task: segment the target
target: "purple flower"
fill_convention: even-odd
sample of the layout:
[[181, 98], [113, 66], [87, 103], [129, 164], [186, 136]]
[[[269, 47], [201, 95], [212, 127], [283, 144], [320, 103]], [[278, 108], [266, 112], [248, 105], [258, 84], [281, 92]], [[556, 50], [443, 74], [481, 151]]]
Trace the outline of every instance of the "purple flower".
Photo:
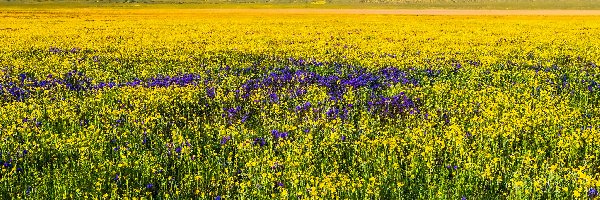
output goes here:
[[331, 119], [333, 119], [337, 117], [339, 113], [339, 109], [335, 108], [330, 108], [326, 113], [327, 117]]
[[455, 69], [457, 69], [457, 70], [462, 68], [462, 67], [461, 63], [458, 63], [454, 64]]
[[25, 99], [30, 96], [29, 95], [30, 91], [27, 89], [22, 88], [15, 86], [14, 86], [7, 90], [17, 101], [21, 101]]
[[225, 145], [227, 141], [231, 139], [231, 137], [229, 136], [224, 136], [221, 141], [220, 143], [221, 145]]
[[344, 135], [342, 135], [340, 139], [342, 140], [340, 141], [345, 141], [346, 140], [346, 136]]
[[275, 93], [271, 93], [269, 96], [271, 100], [271, 102], [276, 103], [279, 101], [279, 98], [277, 94]]
[[419, 110], [415, 102], [404, 94], [403, 92], [398, 95], [390, 97], [378, 96], [374, 96], [371, 100], [367, 102], [368, 105], [367, 109], [373, 114], [377, 114], [383, 117], [388, 117], [393, 118], [398, 117], [405, 116], [409, 114], [419, 113]]
[[452, 165], [447, 165], [446, 168], [448, 169], [452, 169], [457, 170], [458, 168], [458, 166], [457, 165], [451, 166]]
[[80, 51], [80, 48], [75, 47], [71, 49], [70, 52], [72, 53], [76, 53]]
[[216, 195], [215, 200], [221, 200], [222, 199], [220, 195], [218, 196], [217, 197]]
[[177, 153], [181, 153], [182, 149], [182, 147], [177, 147], [175, 151]]
[[296, 94], [295, 95], [297, 96], [301, 96], [305, 94], [306, 92], [306, 90], [301, 88], [302, 89], [298, 89], [296, 90]]
[[309, 102], [305, 102], [304, 104], [296, 106], [296, 111], [302, 112], [300, 111], [305, 111], [309, 110], [310, 106], [311, 108], [311, 103]]
[[588, 196], [593, 199], [594, 198], [598, 196], [598, 191], [594, 188], [590, 188], [588, 192]]
[[339, 116], [340, 118], [340, 119], [344, 120], [348, 118], [348, 112], [347, 108], [343, 108], [342, 111]]
[[59, 48], [55, 47], [50, 47], [49, 50], [49, 52], [57, 54], [55, 53], [59, 53], [63, 51]]
[[264, 138], [255, 138], [253, 142], [253, 145], [260, 145], [258, 146], [262, 147], [266, 145], [265, 139], [264, 141]]
[[282, 138], [280, 139], [285, 139], [288, 135], [288, 133], [286, 132], [280, 132], [276, 130], [272, 130], [271, 133], [272, 135], [276, 140]]
[[150, 183], [146, 185], [147, 190], [148, 189], [151, 189], [155, 186], [151, 183]]
[[450, 123], [450, 118], [445, 112], [442, 116], [442, 117], [444, 120], [445, 125], [451, 124]]
[[215, 98], [215, 88], [211, 87], [212, 88], [207, 88], [206, 90], [207, 96], [211, 98]]
[[5, 168], [11, 168], [12, 166], [11, 162], [9, 161], [7, 162], [5, 162], [4, 165]]
[[467, 199], [464, 195], [463, 197], [462, 195], [461, 200], [467, 200]]

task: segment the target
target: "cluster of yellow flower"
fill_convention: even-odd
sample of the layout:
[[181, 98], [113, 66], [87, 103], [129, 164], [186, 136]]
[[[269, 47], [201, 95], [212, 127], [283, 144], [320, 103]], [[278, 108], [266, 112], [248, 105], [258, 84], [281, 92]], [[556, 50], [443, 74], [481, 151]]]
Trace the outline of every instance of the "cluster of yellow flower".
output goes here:
[[600, 184], [600, 94], [600, 47], [599, 16], [426, 16], [257, 13], [247, 12], [239, 14], [199, 10], [147, 10], [125, 9], [6, 11], [0, 21], [0, 197], [103, 198], [113, 197], [132, 198], [271, 199], [323, 198], [362, 199], [400, 199], [595, 198]]

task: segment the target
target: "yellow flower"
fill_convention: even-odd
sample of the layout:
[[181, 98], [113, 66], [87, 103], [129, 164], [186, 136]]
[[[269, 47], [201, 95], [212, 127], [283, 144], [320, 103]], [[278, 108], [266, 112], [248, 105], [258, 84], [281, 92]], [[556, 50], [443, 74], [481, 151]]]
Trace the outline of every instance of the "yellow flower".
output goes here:
[[524, 186], [524, 182], [522, 181], [518, 181], [516, 182], [515, 183], [515, 187], [520, 187]]
[[573, 192], [573, 196], [577, 198], [581, 196], [580, 192], [576, 190]]

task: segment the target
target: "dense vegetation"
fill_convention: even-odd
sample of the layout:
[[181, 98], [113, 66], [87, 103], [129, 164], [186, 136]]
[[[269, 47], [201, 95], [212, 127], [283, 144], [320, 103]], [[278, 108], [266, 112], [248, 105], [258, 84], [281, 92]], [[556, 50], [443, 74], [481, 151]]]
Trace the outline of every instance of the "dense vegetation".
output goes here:
[[461, 16], [329, 15], [272, 14], [247, 12], [233, 14], [178, 10], [105, 10], [4, 11], [0, 23], [0, 194], [4, 198], [130, 198], [273, 199], [327, 198], [378, 199], [542, 199], [595, 198], [600, 184], [600, 125], [600, 47], [599, 16]]

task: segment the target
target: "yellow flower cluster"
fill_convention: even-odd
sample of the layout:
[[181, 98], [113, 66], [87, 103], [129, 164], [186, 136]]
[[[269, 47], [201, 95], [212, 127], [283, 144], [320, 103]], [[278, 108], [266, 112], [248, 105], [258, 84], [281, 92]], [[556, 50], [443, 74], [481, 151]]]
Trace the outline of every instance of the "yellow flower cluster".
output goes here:
[[0, 196], [16, 198], [239, 199], [486, 199], [540, 199], [595, 198], [600, 185], [600, 66], [600, 25], [598, 16], [428, 16], [256, 13], [221, 13], [203, 10], [166, 10], [118, 9], [56, 10], [4, 10], [0, 25]]

